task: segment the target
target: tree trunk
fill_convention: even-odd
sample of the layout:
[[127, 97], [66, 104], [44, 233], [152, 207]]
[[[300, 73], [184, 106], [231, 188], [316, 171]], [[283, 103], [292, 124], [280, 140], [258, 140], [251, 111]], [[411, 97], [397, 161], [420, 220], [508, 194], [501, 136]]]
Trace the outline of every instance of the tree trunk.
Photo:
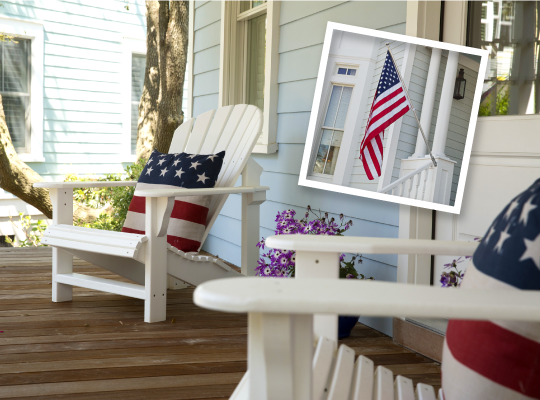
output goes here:
[[175, 129], [183, 122], [182, 103], [182, 97], [187, 57], [188, 29], [188, 1], [147, 1], [147, 49], [145, 78], [143, 92], [139, 106], [139, 114], [137, 148], [137, 158], [148, 158], [153, 149], [166, 153], [169, 149]]
[[[0, 187], [16, 196], [20, 199], [36, 208], [40, 211], [48, 218], [52, 218], [52, 206], [48, 189], [40, 188], [34, 188], [32, 183], [45, 181], [42, 177], [22, 161], [20, 159], [12, 143], [7, 125], [3, 108], [2, 99], [0, 94]], [[79, 219], [85, 222], [90, 222], [96, 219], [105, 209], [94, 209], [80, 205], [75, 202], [74, 217], [75, 222]]]

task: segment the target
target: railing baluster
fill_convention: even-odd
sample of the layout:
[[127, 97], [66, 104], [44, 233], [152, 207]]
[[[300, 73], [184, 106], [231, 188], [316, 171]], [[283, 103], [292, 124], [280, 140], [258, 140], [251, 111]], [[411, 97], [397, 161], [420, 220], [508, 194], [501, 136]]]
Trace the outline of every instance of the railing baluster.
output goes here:
[[407, 198], [411, 198], [411, 193], [413, 186], [414, 180], [414, 176], [412, 177], [408, 180], [409, 184], [408, 189], [408, 194]]
[[428, 180], [427, 180], [429, 173], [429, 172], [431, 168], [427, 168], [429, 169], [423, 171], [424, 177], [423, 189], [422, 196], [422, 200], [424, 200], [426, 191], [427, 183]]
[[414, 199], [418, 199], [418, 194], [420, 182], [421, 175], [423, 172], [423, 171], [419, 174], [418, 174], [415, 176], [416, 180], [416, 187]]

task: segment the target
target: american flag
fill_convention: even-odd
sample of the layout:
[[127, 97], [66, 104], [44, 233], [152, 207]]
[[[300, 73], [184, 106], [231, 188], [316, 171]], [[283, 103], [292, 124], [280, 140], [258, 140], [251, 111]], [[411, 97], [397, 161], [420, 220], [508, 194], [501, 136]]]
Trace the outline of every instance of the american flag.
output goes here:
[[[225, 152], [209, 155], [202, 155], [182, 153], [170, 154], [163, 154], [154, 150], [140, 176], [135, 190], [153, 189], [200, 188], [214, 188], [221, 169]], [[185, 252], [198, 251], [205, 231], [211, 196], [207, 195], [187, 196], [176, 197], [169, 223], [167, 234], [167, 242], [172, 246]], [[126, 233], [145, 234], [145, 198], [133, 195], [122, 231]]]
[[[482, 321], [464, 320], [451, 320], [448, 325], [443, 353], [442, 385], [445, 399], [471, 399], [475, 398], [496, 399], [540, 399], [540, 324], [536, 322], [528, 322], [501, 320]], [[517, 290], [540, 291], [540, 178], [532, 186], [512, 200], [503, 210], [491, 225], [476, 251], [468, 267], [460, 289], [444, 289], [449, 290], [484, 289], [500, 290], [500, 296], [511, 296], [511, 292]]]
[[383, 145], [382, 141], [385, 129], [405, 114], [412, 108], [407, 98], [406, 93], [392, 59], [390, 52], [388, 50], [367, 123], [366, 130], [360, 149], [360, 159], [362, 160], [365, 171], [369, 180], [373, 180], [375, 176], [380, 176], [383, 159]]

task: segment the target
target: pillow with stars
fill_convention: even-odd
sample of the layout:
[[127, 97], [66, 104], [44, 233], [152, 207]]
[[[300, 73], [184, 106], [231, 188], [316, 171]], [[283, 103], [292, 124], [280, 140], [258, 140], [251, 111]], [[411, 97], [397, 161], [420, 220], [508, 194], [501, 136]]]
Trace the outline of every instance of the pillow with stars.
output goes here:
[[[190, 154], [186, 153], [164, 154], [154, 149], [140, 176], [136, 187], [138, 190], [145, 189], [167, 189], [179, 187], [189, 189], [210, 188], [215, 186], [222, 167], [225, 151], [210, 155]], [[211, 196], [206, 195], [202, 196], [190, 196], [176, 197], [167, 233], [167, 242], [173, 247], [185, 252], [198, 251], [205, 231]], [[122, 232], [145, 234], [145, 197], [134, 196], [130, 204]]]
[[[488, 321], [450, 320], [448, 326], [443, 349], [442, 376], [442, 386], [445, 400], [464, 399], [472, 400], [503, 399], [507, 400], [540, 399], [540, 323], [532, 322], [493, 320]], [[460, 289], [444, 289], [449, 290], [491, 289], [500, 291], [501, 295], [517, 290], [531, 290], [540, 291], [540, 178], [533, 185], [513, 199], [496, 218], [481, 241], [468, 266]]]

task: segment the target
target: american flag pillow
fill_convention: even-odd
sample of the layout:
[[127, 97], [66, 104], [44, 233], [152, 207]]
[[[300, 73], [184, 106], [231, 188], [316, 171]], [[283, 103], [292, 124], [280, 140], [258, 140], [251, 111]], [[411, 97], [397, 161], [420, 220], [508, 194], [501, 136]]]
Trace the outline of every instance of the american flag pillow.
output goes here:
[[[451, 320], [447, 330], [443, 353], [442, 374], [442, 384], [445, 400], [540, 399], [540, 323], [495, 320], [489, 321], [477, 321]], [[515, 198], [501, 213], [492, 224], [475, 253], [468, 267], [460, 290], [487, 288], [501, 290], [540, 290], [540, 178], [527, 190]]]
[[[140, 176], [136, 186], [137, 190], [147, 189], [194, 188], [214, 188], [222, 166], [226, 151], [211, 155], [201, 155], [184, 153], [164, 154], [154, 149]], [[176, 197], [167, 232], [167, 242], [172, 246], [185, 252], [198, 251], [205, 231], [211, 196], [206, 195], [202, 196], [192, 196]], [[122, 232], [145, 234], [145, 197], [134, 196], [130, 204]]]

